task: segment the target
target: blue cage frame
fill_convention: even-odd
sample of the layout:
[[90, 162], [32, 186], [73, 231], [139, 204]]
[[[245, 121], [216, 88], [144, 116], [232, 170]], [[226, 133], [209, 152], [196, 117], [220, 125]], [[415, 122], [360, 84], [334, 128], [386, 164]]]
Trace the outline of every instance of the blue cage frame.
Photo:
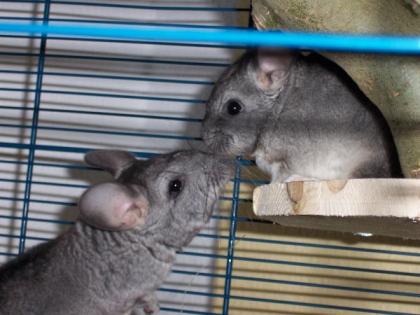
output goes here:
[[[280, 33], [276, 32], [258, 33], [252, 30], [211, 28], [181, 24], [147, 23], [123, 24], [112, 21], [113, 27], [105, 26], [99, 21], [82, 21], [96, 25], [88, 27], [84, 25], [48, 26], [49, 21], [76, 23], [80, 21], [69, 19], [49, 19], [51, 3], [79, 4], [83, 1], [40, 0], [14, 2], [44, 4], [43, 18], [22, 22], [23, 18], [1, 18], [0, 29], [1, 37], [25, 37], [40, 38], [39, 53], [31, 55], [38, 58], [36, 76], [35, 90], [27, 91], [35, 93], [31, 126], [18, 126], [30, 129], [30, 140], [29, 144], [0, 142], [0, 147], [26, 149], [30, 153], [26, 162], [15, 162], [1, 159], [0, 163], [20, 163], [26, 165], [26, 175], [23, 202], [21, 217], [0, 216], [0, 218], [21, 220], [18, 255], [25, 251], [25, 240], [30, 239], [44, 241], [44, 238], [30, 237], [26, 236], [29, 218], [29, 206], [31, 202], [55, 203], [53, 200], [37, 200], [31, 198], [31, 193], [33, 169], [35, 165], [81, 168], [82, 166], [35, 162], [35, 151], [48, 151], [86, 153], [90, 148], [37, 145], [37, 131], [43, 127], [38, 124], [42, 93], [61, 93], [43, 89], [43, 74], [76, 75], [76, 74], [44, 72], [45, 57], [68, 58], [76, 60], [94, 58], [86, 56], [70, 55], [47, 55], [46, 46], [48, 38], [66, 38], [70, 37], [85, 40], [112, 42], [124, 41], [155, 44], [196, 46], [243, 47], [250, 45], [265, 45], [307, 49], [344, 50], [385, 53], [420, 54], [420, 37], [353, 36], [333, 34]], [[201, 233], [201, 237], [216, 238], [224, 238], [229, 242], [226, 256], [213, 255], [214, 258], [226, 260], [225, 275], [205, 274], [209, 277], [225, 277], [224, 294], [213, 294], [214, 297], [223, 298], [223, 315], [228, 314], [230, 299], [316, 307], [322, 309], [330, 309], [375, 314], [398, 315], [409, 314], [404, 313], [335, 305], [307, 303], [284, 300], [277, 300], [230, 295], [232, 279], [267, 282], [297, 286], [309, 286], [348, 291], [356, 291], [390, 296], [394, 295], [420, 298], [420, 293], [340, 286], [239, 276], [233, 274], [234, 260], [252, 261], [273, 264], [297, 265], [314, 268], [345, 270], [369, 273], [392, 274], [420, 278], [420, 273], [393, 271], [368, 268], [357, 268], [329, 265], [240, 257], [235, 256], [235, 241], [262, 242], [292, 245], [298, 247], [310, 247], [327, 248], [342, 251], [356, 251], [391, 255], [420, 257], [420, 253], [390, 250], [373, 249], [354, 246], [341, 246], [240, 237], [236, 233], [238, 222], [251, 220], [238, 215], [239, 202], [251, 202], [239, 198], [241, 180], [241, 167], [252, 164], [252, 162], [238, 158], [233, 184], [231, 216], [222, 218], [230, 221], [229, 236], [212, 235]], [[250, 12], [250, 8], [210, 7], [191, 8], [193, 7], [128, 5], [90, 3], [91, 7], [102, 5], [140, 9], [169, 10], [213, 10]], [[151, 116], [145, 115], [106, 113], [59, 109], [46, 109], [47, 111], [66, 112], [101, 115], [116, 115], [167, 120], [182, 120], [200, 123], [201, 119], [189, 118], [179, 118], [161, 115]], [[93, 93], [85, 92], [84, 95], [169, 101], [170, 102], [187, 102], [195, 104], [203, 104], [205, 99], [188, 99], [122, 95], [107, 93]], [[134, 80], [152, 80], [182, 84], [193, 84], [212, 85], [210, 81], [171, 79], [155, 79], [138, 77]], [[157, 63], [194, 65], [214, 67], [224, 67], [228, 64], [212, 63], [153, 60]], [[173, 138], [187, 140], [199, 140], [199, 138], [154, 134], [124, 133], [128, 135], [156, 138]], [[150, 158], [155, 154], [147, 152], [136, 152], [137, 157]], [[117, 80], [123, 78], [119, 76], [92, 75], [95, 77], [104, 77]], [[124, 60], [148, 63], [152, 61], [140, 58], [133, 60]], [[74, 128], [74, 132], [101, 132]], [[119, 59], [111, 57], [96, 57], [104, 61]], [[0, 73], [18, 73], [20, 71], [0, 70]], [[193, 311], [183, 310], [186, 314], [205, 314]], [[186, 270], [172, 270], [176, 273], [189, 274]], [[20, 54], [24, 53], [0, 52], [0, 55]], [[0, 105], [0, 109], [16, 109], [13, 107]], [[69, 224], [72, 222], [53, 220], [59, 224]], [[178, 290], [162, 288], [161, 291], [174, 292]], [[0, 255], [15, 256], [15, 254], [5, 252]], [[0, 88], [0, 91], [14, 91], [9, 88]], [[178, 311], [170, 308], [161, 308], [165, 311]], [[190, 255], [201, 255], [193, 252], [183, 252]], [[198, 292], [187, 292], [196, 295], [205, 294]], [[0, 199], [9, 200], [10, 198], [1, 196]], [[4, 237], [16, 237], [12, 235], [0, 235]], [[89, 75], [77, 74], [88, 78]], [[141, 27], [159, 27], [154, 29]], [[61, 92], [66, 95], [72, 92]], [[9, 127], [5, 123], [1, 127]]]

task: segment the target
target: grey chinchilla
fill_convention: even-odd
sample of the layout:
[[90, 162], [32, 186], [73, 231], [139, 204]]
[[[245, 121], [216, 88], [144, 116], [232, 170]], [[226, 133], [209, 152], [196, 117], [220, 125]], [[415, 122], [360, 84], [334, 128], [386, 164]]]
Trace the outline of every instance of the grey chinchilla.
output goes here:
[[218, 80], [207, 104], [202, 135], [205, 143], [211, 151], [232, 155], [242, 155], [254, 157], [258, 166], [271, 175], [272, 181], [287, 181], [307, 179], [317, 179], [321, 180], [375, 177], [401, 177], [401, 171], [393, 138], [383, 116], [342, 69], [336, 65], [316, 54], [305, 56], [289, 51], [264, 49], [248, 52], [222, 74]]
[[84, 193], [79, 202], [80, 216], [75, 225], [57, 238], [33, 248], [21, 256], [0, 267], [0, 315], [82, 315], [155, 314], [159, 309], [154, 292], [166, 278], [174, 261], [176, 251], [188, 244], [209, 219], [223, 187], [232, 174], [232, 163], [218, 157], [198, 152], [184, 151], [159, 156], [147, 161], [140, 161], [126, 151], [98, 150], [88, 153], [85, 158], [88, 164], [107, 170], [114, 175], [115, 180], [93, 186]]

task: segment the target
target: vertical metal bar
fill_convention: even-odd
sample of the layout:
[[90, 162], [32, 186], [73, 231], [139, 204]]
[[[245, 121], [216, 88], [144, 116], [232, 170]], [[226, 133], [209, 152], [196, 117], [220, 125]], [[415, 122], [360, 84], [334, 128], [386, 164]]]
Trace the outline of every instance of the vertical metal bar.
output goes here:
[[[33, 171], [35, 155], [35, 147], [37, 135], [37, 131], [41, 98], [41, 94], [43, 81], [43, 75], [45, 60], [45, 54], [47, 38], [47, 35], [42, 35], [40, 45], [40, 51], [38, 61], [34, 106], [32, 120], [29, 151], [24, 194], [24, 202], [22, 211], [20, 231], [19, 242], [19, 254], [23, 253], [25, 249], [25, 244], [27, 228], [27, 223], [31, 192], [31, 187]], [[50, 11], [50, 0], [46, 0], [44, 4], [43, 19], [43, 24], [48, 24]]]
[[241, 163], [241, 158], [237, 157], [234, 181], [233, 194], [231, 210], [230, 224], [228, 246], [227, 252], [226, 273], [224, 288], [223, 315], [228, 315], [229, 311], [230, 293], [232, 277], [234, 257], [234, 247], [236, 238], [237, 220], [237, 216], [239, 204], [240, 180], [241, 175], [240, 171]]
[[[223, 315], [228, 315], [229, 313], [230, 295], [232, 278], [235, 246], [237, 225], [237, 220], [239, 204], [240, 183], [241, 173], [241, 157], [237, 157], [236, 161], [236, 165], [234, 181], [232, 204], [231, 209], [231, 213], [228, 245], [227, 254], [226, 268], [224, 290]], [[248, 27], [253, 27], [253, 22], [251, 13], [252, 11], [252, 1], [249, 1], [249, 8]]]

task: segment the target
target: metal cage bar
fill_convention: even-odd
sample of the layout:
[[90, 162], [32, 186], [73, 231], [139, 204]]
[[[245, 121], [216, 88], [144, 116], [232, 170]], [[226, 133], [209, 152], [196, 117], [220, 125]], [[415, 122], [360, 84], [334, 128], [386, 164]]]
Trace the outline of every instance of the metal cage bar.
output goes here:
[[[30, 143], [28, 161], [26, 175], [26, 179], [24, 197], [24, 202], [22, 212], [22, 216], [19, 243], [19, 254], [23, 253], [25, 249], [26, 234], [27, 228], [27, 219], [29, 210], [31, 191], [31, 183], [33, 171], [33, 164], [35, 157], [35, 147], [37, 136], [38, 122], [43, 80], [43, 75], [45, 60], [45, 54], [47, 38], [47, 35], [42, 35], [38, 63], [36, 85], [34, 107], [31, 128]], [[48, 21], [50, 9], [50, 1], [46, 0], [44, 4], [43, 23], [44, 25], [48, 24]]]

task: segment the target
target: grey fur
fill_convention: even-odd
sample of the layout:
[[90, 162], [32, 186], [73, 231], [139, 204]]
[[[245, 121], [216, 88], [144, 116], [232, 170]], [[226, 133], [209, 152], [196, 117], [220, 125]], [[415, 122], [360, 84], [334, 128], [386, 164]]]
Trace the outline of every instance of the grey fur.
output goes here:
[[[303, 179], [339, 179], [373, 177], [400, 177], [401, 173], [395, 146], [388, 127], [383, 117], [377, 109], [338, 66], [314, 54], [305, 57], [289, 52], [271, 52], [266, 56], [253, 52], [247, 53], [224, 73], [217, 83], [207, 104], [203, 127], [203, 139], [211, 151], [233, 155], [253, 156], [256, 160], [257, 165], [271, 175], [272, 181], [287, 181]], [[226, 107], [230, 100], [236, 100], [242, 105], [242, 111], [234, 116], [228, 114]]]
[[[135, 195], [139, 192], [147, 196], [149, 211], [143, 223], [129, 230], [113, 231], [101, 230], [79, 221], [65, 233], [53, 240], [31, 249], [22, 256], [5, 264], [0, 269], [0, 315], [107, 315], [157, 313], [159, 309], [154, 293], [167, 276], [175, 257], [176, 251], [187, 245], [209, 219], [222, 189], [232, 174], [232, 163], [214, 156], [197, 152], [185, 151], [160, 156], [147, 161], [133, 160], [127, 168], [128, 155], [117, 151], [100, 151], [89, 155], [88, 162], [95, 166], [100, 166], [118, 175], [115, 182], [124, 185]], [[177, 195], [168, 193], [168, 183], [178, 177], [183, 183], [183, 190]], [[120, 172], [117, 165], [125, 168]]]

